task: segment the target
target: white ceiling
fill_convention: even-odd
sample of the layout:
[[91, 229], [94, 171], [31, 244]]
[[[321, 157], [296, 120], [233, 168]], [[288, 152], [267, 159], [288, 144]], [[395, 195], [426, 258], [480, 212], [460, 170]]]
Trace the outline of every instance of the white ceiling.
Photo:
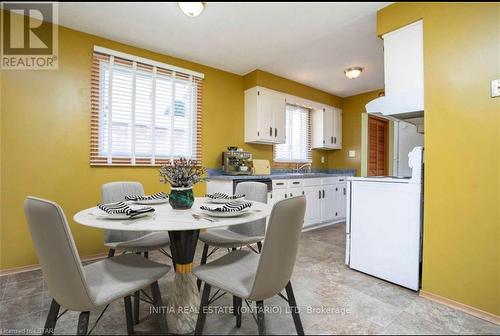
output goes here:
[[[155, 3], [141, 2], [129, 3], [92, 2], [88, 3], [59, 3], [59, 23], [64, 26], [143, 48], [196, 62], [242, 75], [257, 69], [263, 70], [343, 97], [381, 88], [383, 84], [383, 63], [382, 42], [376, 38], [376, 11], [390, 3], [384, 2], [360, 3], [261, 3], [207, 3], [206, 9], [199, 17], [191, 18], [183, 14], [175, 3]], [[359, 79], [349, 80], [344, 75], [343, 70], [352, 66], [360, 66], [365, 69]]]

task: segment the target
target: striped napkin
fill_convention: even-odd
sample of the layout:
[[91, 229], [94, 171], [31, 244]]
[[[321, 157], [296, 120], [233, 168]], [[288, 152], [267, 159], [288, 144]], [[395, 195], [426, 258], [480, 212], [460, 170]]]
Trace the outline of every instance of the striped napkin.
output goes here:
[[212, 199], [225, 199], [230, 200], [239, 199], [245, 197], [245, 195], [244, 194], [240, 195], [229, 195], [224, 193], [216, 192], [217, 193], [210, 194], [206, 194], [205, 197]]
[[231, 202], [224, 204], [221, 206], [209, 206], [205, 205], [200, 207], [200, 209], [215, 212], [238, 212], [243, 210], [252, 206], [251, 202]]
[[141, 214], [153, 212], [156, 210], [151, 207], [145, 207], [137, 209], [132, 209], [129, 205], [124, 202], [116, 202], [118, 203], [98, 204], [97, 206], [99, 209], [109, 214], [124, 214], [131, 218], [132, 218]]
[[141, 201], [158, 200], [167, 199], [169, 196], [163, 192], [159, 192], [151, 195], [144, 195], [146, 196], [140, 195], [129, 195], [125, 196], [125, 199], [131, 201]]

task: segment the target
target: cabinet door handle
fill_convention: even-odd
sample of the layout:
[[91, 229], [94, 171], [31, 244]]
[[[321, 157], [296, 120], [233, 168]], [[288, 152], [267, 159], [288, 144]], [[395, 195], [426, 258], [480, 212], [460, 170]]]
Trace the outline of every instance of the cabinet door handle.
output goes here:
[[321, 190], [319, 190], [319, 199], [321, 199]]
[[272, 127], [270, 127], [270, 136], [272, 136], [272, 131], [273, 133]]
[[290, 197], [293, 197], [293, 195], [294, 194], [290, 193]]
[[325, 198], [325, 190], [323, 190], [322, 197]]
[[292, 183], [294, 184], [297, 185], [295, 184], [300, 184], [300, 182], [296, 181]]
[[346, 188], [343, 188], [343, 194], [346, 195]]
[[338, 188], [336, 186], [335, 190], [338, 191]]
[[277, 128], [275, 128], [275, 137], [277, 137]]
[[302, 195], [305, 195], [305, 191], [302, 191]]
[[287, 194], [285, 193], [284, 197], [285, 195], [285, 198], [287, 198]]
[[337, 140], [336, 142], [336, 137], [334, 137], [334, 144], [336, 144]]
[[280, 186], [285, 184], [282, 182], [278, 182], [280, 183], [277, 183], [275, 184]]
[[331, 143], [333, 143], [334, 142], [333, 135], [331, 138]]

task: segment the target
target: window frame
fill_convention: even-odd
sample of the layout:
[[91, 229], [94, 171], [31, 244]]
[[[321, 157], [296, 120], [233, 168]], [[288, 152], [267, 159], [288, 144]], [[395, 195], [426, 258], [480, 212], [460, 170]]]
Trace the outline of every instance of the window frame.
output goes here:
[[[312, 133], [311, 135], [312, 127], [312, 112], [311, 108], [306, 107], [296, 104], [290, 103], [286, 103], [287, 106], [297, 107], [307, 111], [306, 128], [306, 159], [282, 159], [276, 157], [277, 153], [277, 145], [273, 145], [273, 162], [275, 166], [282, 165], [286, 166], [290, 164], [299, 164], [312, 163]], [[285, 127], [285, 134], [288, 135], [287, 128], [290, 126], [286, 122]], [[285, 136], [285, 144], [288, 139]], [[285, 109], [285, 114], [288, 113], [287, 109]], [[288, 117], [285, 115], [285, 121]]]
[[[90, 166], [160, 166], [169, 162], [173, 159], [180, 157], [189, 157], [200, 165], [202, 160], [202, 118], [203, 74], [162, 63], [95, 46], [92, 60], [91, 83], [91, 126], [90, 149]], [[104, 67], [115, 66], [114, 64], [123, 65], [131, 71], [143, 72], [142, 74], [132, 73], [133, 80], [131, 96], [133, 100], [131, 108], [131, 121], [127, 124], [130, 129], [130, 151], [119, 153], [114, 152], [108, 154], [109, 150], [103, 150], [104, 132], [108, 132], [108, 140], [113, 124], [104, 126], [103, 110], [108, 102], [103, 102], [105, 89], [102, 85], [101, 81], [104, 76]], [[191, 133], [190, 138], [190, 155], [171, 153], [167, 156], [159, 155], [155, 150], [156, 139], [155, 134], [157, 130], [171, 128], [171, 139], [176, 138], [173, 134], [176, 129], [174, 121], [176, 113], [175, 109], [170, 111], [173, 115], [169, 126], [154, 124], [157, 116], [156, 104], [157, 94], [156, 88], [157, 76], [163, 76], [170, 79], [175, 86], [178, 82], [187, 84], [187, 93], [191, 110], [188, 119], [189, 125], [187, 131]], [[151, 92], [154, 92], [151, 109], [151, 124], [147, 123], [146, 127], [150, 128], [151, 138], [151, 153], [138, 153], [135, 148], [137, 141], [137, 135], [134, 131], [138, 125], [135, 121], [136, 112], [134, 103], [136, 98], [135, 84], [138, 76], [146, 76], [151, 73]], [[172, 96], [173, 104], [177, 105], [177, 98]]]

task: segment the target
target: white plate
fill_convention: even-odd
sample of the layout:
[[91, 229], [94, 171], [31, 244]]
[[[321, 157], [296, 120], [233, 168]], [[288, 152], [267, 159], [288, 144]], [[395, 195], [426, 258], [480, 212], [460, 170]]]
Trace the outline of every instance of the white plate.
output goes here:
[[155, 212], [150, 212], [137, 215], [133, 217], [130, 217], [125, 214], [110, 214], [100, 211], [96, 211], [98, 212], [93, 212], [92, 215], [96, 216], [97, 219], [102, 219], [121, 220], [125, 219], [130, 220], [140, 218], [148, 216], [152, 216]]
[[145, 205], [153, 205], [164, 204], [169, 202], [169, 199], [167, 198], [163, 199], [145, 200], [141, 200], [133, 201], [134, 204]]
[[208, 211], [210, 210], [201, 210], [202, 213], [209, 216], [214, 217], [237, 217], [243, 215], [249, 211], [250, 209], [251, 208], [247, 208], [245, 209], [240, 211], [232, 212]]
[[240, 202], [244, 200], [245, 198], [245, 196], [242, 197], [233, 199], [223, 199], [225, 198], [214, 199], [207, 197], [206, 196], [206, 201], [209, 203], [220, 204], [224, 204], [232, 202]]

